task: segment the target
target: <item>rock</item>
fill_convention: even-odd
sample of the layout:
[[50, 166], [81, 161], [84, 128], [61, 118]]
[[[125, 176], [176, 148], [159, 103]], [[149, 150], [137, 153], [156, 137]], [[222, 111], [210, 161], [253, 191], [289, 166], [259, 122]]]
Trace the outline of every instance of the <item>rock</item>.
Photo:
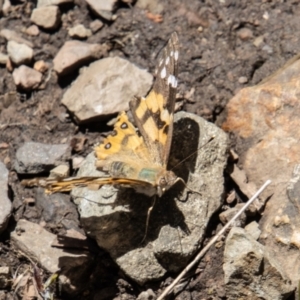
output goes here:
[[60, 144], [52, 145], [33, 142], [27, 142], [19, 148], [16, 153], [15, 168], [18, 173], [25, 174], [27, 173], [32, 174], [37, 174], [43, 172], [49, 171], [58, 165], [63, 163], [67, 159], [70, 157], [70, 150], [69, 145], [65, 144]]
[[119, 293], [119, 289], [115, 286], [107, 286], [109, 287], [105, 287], [99, 290], [98, 288], [94, 296], [94, 298], [95, 300], [99, 300], [114, 299], [116, 295], [117, 294]]
[[39, 72], [33, 69], [23, 65], [14, 70], [12, 75], [16, 86], [25, 90], [32, 90], [37, 88], [41, 82], [42, 78], [42, 74]]
[[34, 9], [31, 15], [31, 21], [39, 26], [40, 26], [46, 29], [56, 29], [60, 23], [60, 12], [58, 7], [56, 6], [44, 6], [46, 7], [41, 7]]
[[0, 64], [5, 65], [6, 65], [9, 58], [10, 57], [6, 54], [2, 53], [0, 53]]
[[64, 178], [69, 176], [69, 166], [67, 165], [59, 165], [50, 171], [50, 176], [48, 177], [57, 178]]
[[244, 84], [248, 82], [248, 78], [244, 76], [242, 76], [238, 78], [238, 82], [241, 84]]
[[[228, 209], [219, 214], [220, 221], [225, 225], [229, 221], [237, 214], [244, 205], [243, 203], [239, 203], [234, 207]], [[245, 213], [244, 211], [237, 220], [236, 219], [233, 226], [240, 227], [244, 227], [246, 223], [247, 217]]]
[[253, 42], [254, 46], [259, 47], [264, 41], [264, 36], [258, 36]]
[[0, 12], [1, 14], [1, 10], [4, 16], [8, 16], [9, 13], [11, 8], [11, 2], [8, 0], [3, 0], [3, 4], [2, 9], [0, 7]]
[[21, 37], [19, 34], [12, 30], [6, 29], [2, 29], [0, 32], [0, 36], [4, 37], [7, 41], [14, 41], [20, 44], [24, 44], [31, 48], [33, 48], [33, 43]]
[[259, 228], [259, 224], [256, 222], [254, 221], [250, 223], [245, 227], [245, 231], [252, 236], [253, 239], [258, 240], [260, 236], [261, 232], [261, 230]]
[[81, 165], [83, 163], [84, 159], [81, 155], [80, 157], [73, 157], [72, 159], [72, 163], [73, 169], [78, 169]]
[[253, 37], [253, 33], [250, 29], [246, 28], [242, 28], [238, 30], [237, 35], [241, 40], [246, 41], [252, 38]]
[[107, 20], [112, 20], [113, 18], [113, 12], [116, 7], [117, 1], [118, 0], [86, 0], [86, 1], [92, 10], [98, 15], [103, 18]]
[[49, 66], [45, 61], [41, 60], [37, 61], [36, 61], [34, 65], [34, 69], [39, 72], [42, 73], [44, 73], [48, 70]]
[[9, 173], [4, 164], [0, 161], [0, 187], [1, 185], [0, 194], [0, 208], [1, 206], [0, 215], [0, 234], [6, 229], [12, 210], [12, 205], [11, 201], [8, 196], [8, 173]]
[[102, 21], [101, 23], [101, 21], [97, 19], [93, 21], [90, 24], [90, 29], [91, 29], [93, 33], [95, 33], [101, 29], [104, 25]]
[[224, 263], [223, 265], [226, 294], [227, 299], [251, 299], [274, 300], [282, 300], [287, 299], [294, 289], [289, 279], [282, 268], [277, 264], [276, 257], [271, 256], [262, 245], [257, 242], [242, 228], [233, 227], [229, 233], [226, 241], [224, 255]]
[[65, 230], [71, 229], [75, 229], [79, 231], [79, 222], [78, 213], [74, 204], [75, 203], [70, 202], [70, 196], [66, 194], [59, 193], [55, 193], [50, 195], [45, 194], [44, 189], [40, 188], [35, 190], [36, 207], [41, 211], [43, 220], [48, 223], [57, 224], [61, 224]]
[[79, 38], [82, 39], [87, 38], [92, 35], [92, 33], [91, 29], [89, 29], [85, 28], [82, 24], [79, 24], [69, 29], [68, 33], [71, 37], [75, 38]]
[[48, 6], [52, 6], [52, 5], [56, 6], [67, 3], [72, 3], [75, 1], [73, 0], [38, 0], [37, 2], [37, 6], [38, 8]]
[[95, 44], [91, 44], [83, 42], [77, 41], [67, 41], [59, 51], [55, 57], [53, 61], [54, 65], [54, 70], [60, 75], [64, 75], [73, 71], [89, 61], [93, 59], [98, 59], [106, 54], [108, 47], [104, 44], [105, 45]]
[[[168, 271], [177, 272], [184, 267], [197, 250], [203, 239], [206, 227], [212, 214], [219, 208], [223, 200], [223, 171], [226, 164], [227, 136], [216, 126], [195, 115], [182, 112], [175, 114], [174, 135], [170, 160], [171, 166], [181, 161], [207, 142], [212, 135], [216, 138], [195, 153], [197, 154], [181, 164], [174, 172], [185, 180], [189, 188], [198, 192], [193, 193], [186, 189], [180, 184], [172, 188], [161, 198], [157, 200], [151, 215], [146, 241], [146, 245], [140, 245], [145, 233], [148, 209], [153, 204], [153, 199], [125, 188], [119, 190], [111, 186], [104, 186], [97, 191], [86, 188], [77, 188], [72, 191], [73, 200], [78, 206], [82, 226], [97, 242], [99, 246], [109, 252], [111, 256], [125, 273], [140, 285], [148, 281], [161, 279]], [[78, 176], [96, 176], [103, 177], [104, 173], [95, 169], [95, 157], [92, 152], [87, 158], [78, 172]]]
[[51, 246], [52, 242], [56, 239], [55, 235], [45, 230], [44, 228], [37, 224], [22, 219], [18, 221], [15, 231], [11, 232], [11, 240], [15, 247], [25, 254], [29, 259], [37, 263], [50, 273], [60, 272], [59, 280], [62, 284], [63, 290], [74, 293], [83, 287], [84, 282], [83, 278], [85, 278], [87, 270], [91, 267], [91, 258], [86, 254], [80, 250], [73, 249], [69, 252], [65, 249], [55, 248]]
[[295, 238], [300, 235], [300, 200], [298, 196], [298, 190], [300, 174], [299, 160], [300, 146], [299, 139], [300, 117], [300, 107], [298, 94], [300, 83], [300, 61], [298, 56], [288, 62], [285, 66], [256, 86], [243, 89], [234, 97], [230, 100], [227, 106], [227, 119], [222, 126], [225, 130], [233, 132], [238, 138], [236, 147], [240, 150], [240, 163], [247, 175], [247, 180], [254, 183], [258, 187], [268, 179], [272, 179], [272, 184], [259, 196], [262, 201], [269, 199], [265, 207], [262, 218], [259, 223], [262, 232], [260, 239], [270, 253], [276, 257], [278, 263], [285, 271], [293, 282], [294, 287], [298, 286], [300, 278], [300, 251], [295, 251], [295, 247], [299, 250], [300, 244], [294, 244]]
[[17, 92], [13, 91], [6, 93], [5, 94], [0, 96], [0, 110], [4, 108], [7, 108], [13, 103], [17, 100], [19, 100], [19, 96], [18, 96]]
[[14, 69], [12, 62], [10, 58], [8, 58], [6, 65], [6, 69], [11, 73]]
[[262, 48], [262, 50], [267, 52], [269, 54], [273, 54], [274, 51], [273, 48], [268, 45], [264, 45]]
[[33, 55], [33, 49], [28, 46], [27, 45], [18, 43], [12, 40], [7, 42], [7, 51], [10, 58], [14, 64], [19, 65], [24, 64], [28, 64], [32, 61]]
[[9, 288], [7, 287], [11, 286], [11, 279], [12, 281], [11, 271], [9, 267], [7, 266], [4, 266], [0, 267], [0, 288], [2, 289]]
[[135, 96], [144, 96], [151, 87], [152, 77], [147, 71], [140, 69], [128, 61], [118, 57], [101, 59], [93, 63], [83, 71], [70, 88], [63, 94], [62, 102], [75, 116], [79, 123], [86, 122], [92, 119], [104, 117], [125, 110], [129, 110], [128, 102]]
[[151, 300], [156, 299], [156, 296], [152, 289], [148, 289], [147, 291], [144, 291], [140, 293], [137, 299], [138, 300]]
[[25, 33], [31, 36], [35, 36], [39, 35], [40, 32], [38, 27], [36, 25], [33, 25], [29, 26], [27, 29], [26, 27]]
[[138, 0], [135, 6], [141, 9], [147, 10], [153, 14], [162, 14], [164, 10], [164, 6], [162, 2], [158, 0]]

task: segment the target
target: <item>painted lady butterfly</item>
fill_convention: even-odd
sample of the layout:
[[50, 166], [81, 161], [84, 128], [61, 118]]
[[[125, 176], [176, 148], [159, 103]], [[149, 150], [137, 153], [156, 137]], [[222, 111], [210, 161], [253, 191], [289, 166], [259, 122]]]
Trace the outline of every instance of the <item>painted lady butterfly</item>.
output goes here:
[[[135, 128], [128, 118], [124, 111], [119, 115], [115, 124], [113, 133], [104, 139], [103, 143], [95, 147], [95, 154], [97, 158], [96, 167], [109, 173], [109, 177], [102, 178], [96, 177], [78, 177], [59, 179], [53, 179], [39, 180], [37, 185], [45, 187], [48, 193], [70, 191], [74, 186], [102, 185], [106, 184], [117, 185], [132, 187], [138, 192], [150, 196], [157, 195], [160, 197], [171, 187], [177, 182], [183, 180], [175, 175], [172, 171], [167, 171], [167, 164], [169, 156], [173, 131], [173, 120], [176, 97], [178, 66], [179, 46], [177, 33], [173, 33], [165, 48], [163, 49], [162, 56], [157, 66], [156, 73], [156, 78], [152, 89], [149, 93], [146, 98], [136, 98], [130, 102], [130, 109], [141, 136], [137, 132]], [[27, 180], [26, 185], [36, 185], [31, 183]]]

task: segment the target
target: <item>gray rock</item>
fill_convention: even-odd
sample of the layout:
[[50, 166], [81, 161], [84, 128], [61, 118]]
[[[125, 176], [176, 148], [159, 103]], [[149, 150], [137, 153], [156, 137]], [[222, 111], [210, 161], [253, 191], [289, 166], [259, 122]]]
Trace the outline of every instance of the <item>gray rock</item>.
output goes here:
[[5, 65], [6, 65], [7, 61], [8, 61], [9, 57], [7, 54], [1, 53], [0, 54], [0, 64]]
[[33, 43], [21, 37], [21, 35], [14, 31], [9, 29], [2, 29], [0, 32], [0, 36], [4, 37], [7, 41], [14, 41], [20, 44], [24, 44], [31, 48], [33, 48]]
[[112, 20], [113, 18], [113, 11], [116, 7], [117, 0], [86, 0], [86, 1], [92, 10], [101, 17], [102, 17], [108, 20]]
[[39, 72], [31, 68], [24, 65], [23, 65], [14, 70], [12, 75], [13, 75], [14, 82], [18, 88], [19, 87], [20, 87], [26, 90], [32, 90], [38, 88], [42, 80], [42, 74]]
[[135, 6], [145, 10], [149, 11], [154, 14], [162, 14], [164, 10], [164, 4], [159, 0], [138, 0]]
[[60, 16], [61, 16], [59, 8], [56, 6], [47, 6], [43, 7], [40, 7], [33, 10], [31, 16], [31, 21], [37, 25], [47, 29], [53, 29], [57, 28], [60, 23]]
[[41, 188], [35, 190], [36, 207], [40, 210], [44, 221], [48, 223], [61, 224], [64, 226], [64, 229], [70, 229], [74, 228], [78, 230], [79, 221], [78, 218], [78, 213], [74, 204], [70, 200], [70, 196], [66, 194], [59, 193], [55, 193], [50, 195], [45, 194], [45, 190]]
[[23, 174], [27, 173], [32, 174], [37, 174], [43, 172], [48, 171], [57, 166], [63, 162], [70, 157], [70, 150], [69, 145], [65, 144], [58, 144], [54, 145], [38, 143], [34, 142], [27, 142], [19, 148], [16, 153], [15, 170], [19, 173]]
[[38, 27], [36, 25], [33, 25], [29, 26], [27, 29], [26, 27], [25, 33], [31, 36], [35, 36], [39, 35], [40, 32]]
[[[234, 207], [228, 209], [219, 214], [220, 221], [221, 221], [224, 225], [234, 217], [240, 210], [244, 205], [243, 203], [239, 203]], [[233, 226], [240, 227], [244, 227], [246, 223], [247, 217], [244, 211], [239, 217], [240, 218], [236, 219]]]
[[[204, 233], [211, 216], [220, 206], [223, 200], [223, 172], [227, 159], [227, 136], [218, 127], [195, 115], [181, 112], [175, 115], [173, 143], [169, 163], [173, 166], [196, 151], [195, 155], [182, 163], [174, 172], [185, 180], [188, 187], [197, 192], [191, 192], [179, 183], [161, 198], [157, 200], [152, 212], [145, 245], [140, 244], [145, 233], [147, 213], [153, 202], [153, 198], [149, 198], [130, 189], [123, 188], [117, 189], [110, 186], [104, 186], [96, 192], [85, 188], [77, 188], [73, 190], [72, 194], [80, 212], [82, 225], [87, 233], [96, 240], [99, 246], [107, 250], [120, 267], [127, 275], [140, 284], [143, 284], [148, 281], [161, 279], [169, 271], [179, 271], [196, 252], [203, 239]], [[100, 171], [95, 170], [95, 158], [92, 153], [79, 171], [78, 176], [104, 176]], [[215, 139], [197, 151], [200, 146], [205, 144], [212, 135]]]
[[245, 227], [246, 232], [252, 236], [255, 240], [258, 240], [260, 236], [261, 232], [261, 230], [259, 228], [259, 224], [256, 222], [254, 221], [250, 223]]
[[8, 173], [9, 173], [4, 164], [0, 161], [0, 188], [1, 186], [0, 193], [0, 208], [1, 206], [0, 215], [0, 234], [6, 229], [12, 210], [12, 204], [8, 196]]
[[8, 288], [11, 284], [12, 277], [11, 274], [12, 274], [10, 268], [7, 266], [3, 266], [1, 267], [0, 268], [0, 288], [3, 289]]
[[148, 289], [147, 291], [144, 291], [140, 293], [137, 299], [138, 300], [152, 300], [156, 299], [156, 296], [152, 289]]
[[82, 39], [90, 37], [92, 34], [92, 33], [91, 29], [88, 29], [81, 24], [79, 24], [69, 29], [68, 33], [71, 37], [76, 38]]
[[14, 63], [17, 65], [25, 64], [29, 64], [32, 60], [33, 56], [33, 49], [28, 46], [27, 45], [18, 43], [12, 40], [7, 42], [7, 51], [9, 56], [13, 63]]
[[83, 279], [88, 269], [91, 265], [91, 258], [80, 250], [76, 251], [75, 249], [69, 252], [65, 249], [55, 248], [51, 246], [52, 242], [56, 240], [56, 236], [37, 224], [22, 219], [18, 221], [15, 231], [11, 232], [11, 240], [15, 247], [33, 261], [40, 265], [50, 273], [60, 272], [59, 280], [63, 285], [63, 289], [72, 293], [76, 292], [76, 290], [81, 288], [84, 283]]
[[73, 0], [38, 0], [37, 2], [37, 6], [38, 8], [41, 7], [56, 5], [58, 5], [66, 3], [72, 3], [75, 1]]
[[275, 257], [271, 256], [265, 249], [265, 247], [253, 239], [251, 235], [241, 228], [233, 227], [226, 240], [224, 255], [224, 262], [223, 266], [224, 274], [224, 278], [226, 289], [226, 295], [227, 299], [250, 299], [273, 300], [284, 300], [291, 294], [294, 289], [289, 279], [283, 270], [277, 262]]
[[56, 72], [60, 75], [64, 75], [69, 73], [75, 70], [82, 65], [87, 62], [93, 59], [98, 59], [105, 55], [107, 51], [108, 47], [106, 45], [94, 44], [90, 44], [85, 42], [75, 41], [67, 41], [59, 51], [55, 57], [53, 61], [54, 66], [53, 67]]
[[142, 96], [146, 94], [150, 88], [152, 83], [152, 76], [148, 72], [137, 67], [128, 61], [118, 57], [107, 58], [94, 62], [89, 67], [85, 68], [78, 78], [66, 92], [63, 97], [62, 102], [75, 116], [79, 123], [88, 121], [97, 118], [102, 118], [120, 111], [128, 110], [129, 106], [128, 103], [135, 96]]
[[93, 21], [92, 21], [89, 26], [93, 33], [95, 33], [101, 29], [104, 25], [104, 23], [97, 19]]

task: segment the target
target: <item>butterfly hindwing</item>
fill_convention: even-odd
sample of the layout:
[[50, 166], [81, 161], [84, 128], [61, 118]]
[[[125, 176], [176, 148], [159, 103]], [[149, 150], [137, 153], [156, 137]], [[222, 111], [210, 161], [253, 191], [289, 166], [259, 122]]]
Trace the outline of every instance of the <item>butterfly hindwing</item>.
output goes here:
[[149, 160], [149, 152], [144, 142], [142, 137], [138, 136], [134, 127], [128, 118], [125, 112], [121, 112], [114, 126], [114, 132], [106, 138], [104, 140], [101, 144], [95, 147], [95, 154], [99, 162], [100, 161], [104, 161], [113, 160], [115, 156], [126, 156], [138, 159]]
[[152, 89], [146, 98], [141, 98], [135, 99], [130, 102], [130, 108], [137, 126], [143, 137], [151, 155], [153, 162], [158, 164], [166, 168], [171, 144], [173, 129], [173, 117], [176, 98], [177, 79], [178, 69], [178, 56], [179, 52], [178, 39], [177, 35], [174, 31], [167, 45], [164, 49], [161, 57], [157, 66], [156, 74], [156, 78]]

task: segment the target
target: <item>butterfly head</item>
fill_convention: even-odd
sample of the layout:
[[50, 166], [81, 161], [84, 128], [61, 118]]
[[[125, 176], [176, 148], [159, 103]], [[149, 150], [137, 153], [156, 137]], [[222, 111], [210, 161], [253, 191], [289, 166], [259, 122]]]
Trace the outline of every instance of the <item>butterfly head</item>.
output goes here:
[[178, 181], [178, 177], [176, 176], [174, 172], [164, 170], [158, 174], [156, 182], [157, 186], [157, 195], [160, 197], [170, 188]]

